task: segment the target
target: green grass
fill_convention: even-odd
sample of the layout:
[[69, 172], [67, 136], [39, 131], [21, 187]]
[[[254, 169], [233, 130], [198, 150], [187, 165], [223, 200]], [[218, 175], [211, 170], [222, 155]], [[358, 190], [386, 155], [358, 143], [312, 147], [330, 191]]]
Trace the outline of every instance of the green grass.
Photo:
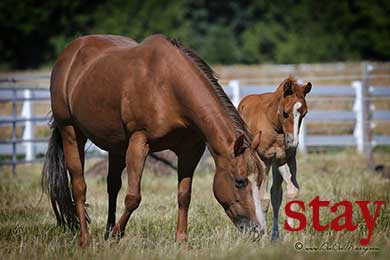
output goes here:
[[[87, 201], [90, 206], [89, 211], [92, 221], [90, 228], [91, 242], [88, 248], [83, 250], [78, 247], [78, 233], [56, 227], [54, 215], [45, 196], [41, 197], [40, 180], [40, 165], [18, 167], [18, 177], [12, 177], [8, 167], [0, 168], [0, 255], [2, 259], [183, 259], [277, 259], [281, 258], [300, 259], [353, 259], [360, 257], [361, 251], [307, 251], [294, 249], [294, 244], [300, 240], [306, 247], [317, 246], [326, 241], [333, 243], [337, 242], [344, 243], [349, 241], [357, 246], [360, 238], [365, 235], [366, 229], [363, 224], [354, 232], [335, 232], [331, 231], [317, 232], [312, 229], [311, 224], [304, 231], [295, 233], [285, 233], [281, 225], [285, 218], [283, 213], [280, 222], [281, 236], [285, 238], [275, 244], [266, 239], [254, 242], [249, 238], [238, 234], [222, 209], [214, 198], [212, 191], [213, 172], [196, 172], [194, 182], [192, 200], [189, 217], [189, 241], [187, 246], [176, 244], [174, 240], [177, 213], [176, 196], [177, 181], [175, 176], [157, 176], [150, 172], [144, 172], [142, 184], [143, 199], [140, 208], [135, 211], [127, 227], [125, 237], [119, 241], [113, 240], [105, 241], [103, 237], [107, 213], [107, 199], [105, 175], [87, 178], [88, 189]], [[313, 154], [299, 158], [299, 180], [301, 187], [300, 199], [306, 204], [317, 195], [334, 203], [341, 200], [385, 200], [387, 203], [380, 213], [370, 246], [380, 248], [378, 252], [367, 252], [363, 258], [378, 258], [387, 259], [390, 252], [390, 181], [365, 170], [362, 158], [349, 151], [337, 153]], [[322, 223], [328, 223], [335, 215], [325, 210], [321, 210]], [[125, 185], [121, 190], [118, 202], [118, 213], [122, 213]], [[354, 221], [362, 223], [363, 219], [355, 206]], [[389, 154], [385, 152], [377, 156], [385, 161]], [[271, 227], [271, 212], [268, 213], [268, 223]], [[312, 214], [306, 212], [308, 219]]]

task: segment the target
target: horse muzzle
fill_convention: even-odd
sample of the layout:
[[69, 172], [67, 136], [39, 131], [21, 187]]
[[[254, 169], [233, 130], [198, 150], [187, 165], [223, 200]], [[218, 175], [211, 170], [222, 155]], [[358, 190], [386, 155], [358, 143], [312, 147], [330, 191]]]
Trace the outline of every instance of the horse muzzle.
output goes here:
[[284, 137], [285, 137], [285, 144], [286, 148], [296, 148], [298, 146], [299, 140], [294, 138], [292, 134], [288, 133], [286, 133]]
[[255, 237], [258, 237], [264, 234], [265, 232], [265, 227], [262, 227], [260, 224], [253, 221], [249, 220], [245, 218], [241, 218], [243, 219], [239, 219], [235, 224], [239, 231], [243, 233], [247, 233], [255, 235]]

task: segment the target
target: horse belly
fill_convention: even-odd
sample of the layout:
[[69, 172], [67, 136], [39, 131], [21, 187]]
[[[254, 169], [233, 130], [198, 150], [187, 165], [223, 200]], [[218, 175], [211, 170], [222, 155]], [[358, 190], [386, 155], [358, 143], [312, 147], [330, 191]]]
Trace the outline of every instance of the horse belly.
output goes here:
[[128, 140], [127, 135], [122, 123], [118, 120], [105, 118], [95, 117], [95, 120], [80, 120], [77, 116], [77, 120], [80, 128], [87, 138], [91, 140], [95, 145], [104, 150], [110, 152], [125, 152], [127, 148]]
[[89, 139], [100, 148], [107, 151], [123, 150], [127, 148], [128, 137], [126, 129], [121, 118], [120, 107], [120, 99], [113, 93], [119, 93], [120, 89], [114, 84], [108, 87], [99, 86], [99, 81], [94, 82], [94, 84], [81, 84], [76, 87], [71, 97], [70, 104], [72, 118], [88, 139]]

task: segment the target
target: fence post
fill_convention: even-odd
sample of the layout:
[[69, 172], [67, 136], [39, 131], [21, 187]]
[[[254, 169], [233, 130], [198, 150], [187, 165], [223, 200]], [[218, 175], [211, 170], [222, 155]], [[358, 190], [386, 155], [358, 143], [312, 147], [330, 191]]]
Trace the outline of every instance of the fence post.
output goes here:
[[307, 152], [306, 143], [306, 129], [305, 120], [303, 119], [301, 124], [299, 136], [299, 143], [298, 148], [301, 153], [305, 153]]
[[16, 129], [17, 109], [17, 91], [15, 87], [13, 90], [12, 109], [12, 115], [13, 119], [12, 126], [12, 172], [13, 176], [16, 176], [16, 164], [17, 156]]
[[356, 94], [354, 108], [356, 115], [356, 124], [355, 128], [354, 135], [356, 139], [357, 147], [358, 151], [366, 156], [368, 165], [370, 167], [372, 166], [373, 162], [372, 146], [371, 143], [372, 138], [371, 123], [370, 125], [371, 119], [370, 106], [368, 97], [369, 95], [369, 73], [371, 69], [372, 71], [372, 66], [366, 63], [362, 63], [362, 81], [354, 81], [351, 85], [355, 88]]
[[364, 153], [366, 157], [368, 166], [372, 169], [374, 162], [373, 163], [372, 141], [372, 134], [371, 123], [372, 115], [370, 105], [370, 100], [369, 95], [370, 97], [369, 86], [369, 75], [371, 70], [373, 70], [373, 65], [365, 62], [362, 65], [362, 90], [364, 102], [363, 104], [364, 110], [364, 132], [365, 140]]
[[229, 85], [232, 89], [232, 101], [233, 105], [237, 108], [239, 104], [240, 100], [240, 87], [239, 80], [231, 80], [230, 82], [229, 80]]
[[32, 120], [32, 108], [31, 95], [31, 91], [30, 89], [26, 89], [25, 91], [24, 89], [24, 98], [26, 99], [23, 104], [22, 112], [22, 116], [25, 120], [26, 118], [25, 125], [25, 126], [23, 134], [23, 140], [27, 140], [28, 141], [24, 143], [25, 149], [25, 160], [27, 161], [31, 161], [36, 158], [35, 157], [34, 149], [34, 145], [32, 141], [34, 138], [34, 128]]
[[352, 86], [355, 90], [355, 101], [354, 106], [353, 108], [356, 114], [356, 123], [354, 131], [354, 136], [356, 140], [357, 148], [358, 152], [360, 153], [364, 153], [366, 140], [365, 141], [364, 116], [365, 113], [364, 108], [365, 110], [364, 101], [364, 96], [362, 83], [359, 81], [354, 81], [353, 83], [352, 81]]

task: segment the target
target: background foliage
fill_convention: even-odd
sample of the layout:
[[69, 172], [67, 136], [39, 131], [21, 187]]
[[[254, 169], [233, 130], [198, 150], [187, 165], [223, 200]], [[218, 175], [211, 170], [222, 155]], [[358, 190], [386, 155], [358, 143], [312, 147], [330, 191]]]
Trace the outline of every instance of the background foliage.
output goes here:
[[230, 64], [235, 63], [291, 63], [336, 61], [368, 59], [373, 60], [390, 60], [390, 0], [363, 0], [357, 1], [337, 0], [276, 0], [272, 1], [256, 0], [209, 0], [97, 0], [93, 1], [83, 0], [42, 1], [26, 0], [21, 1], [3, 0], [0, 3], [0, 29], [2, 33], [0, 44], [0, 63], [3, 68], [23, 69], [34, 68], [52, 63], [56, 57], [68, 43], [80, 35], [98, 33], [105, 33], [126, 35], [139, 41], [152, 33], [161, 33], [177, 38], [194, 49], [210, 63]]

